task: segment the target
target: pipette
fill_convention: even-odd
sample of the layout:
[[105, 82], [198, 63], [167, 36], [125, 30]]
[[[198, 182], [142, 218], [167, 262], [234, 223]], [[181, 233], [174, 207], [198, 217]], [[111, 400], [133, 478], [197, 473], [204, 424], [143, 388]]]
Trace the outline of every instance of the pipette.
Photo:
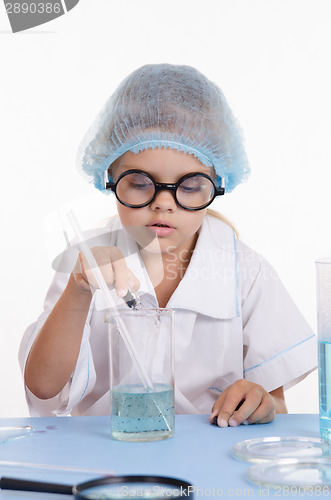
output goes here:
[[137, 310], [142, 308], [142, 307], [139, 296], [129, 287], [128, 286], [128, 290], [127, 294], [123, 297], [123, 299], [131, 309], [135, 309]]

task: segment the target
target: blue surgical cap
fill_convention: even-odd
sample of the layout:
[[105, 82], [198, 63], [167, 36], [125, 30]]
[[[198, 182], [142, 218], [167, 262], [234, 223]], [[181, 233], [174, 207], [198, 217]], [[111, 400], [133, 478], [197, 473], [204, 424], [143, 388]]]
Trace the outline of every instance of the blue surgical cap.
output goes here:
[[99, 190], [105, 191], [105, 172], [114, 161], [128, 151], [135, 153], [151, 148], [169, 148], [195, 155], [206, 167], [214, 167], [219, 184], [223, 178], [226, 193], [232, 191], [236, 186], [247, 178], [250, 172], [240, 127], [219, 88], [193, 67], [164, 64], [144, 65], [132, 73], [123, 81], [106, 103], [81, 143], [78, 153], [78, 167]]

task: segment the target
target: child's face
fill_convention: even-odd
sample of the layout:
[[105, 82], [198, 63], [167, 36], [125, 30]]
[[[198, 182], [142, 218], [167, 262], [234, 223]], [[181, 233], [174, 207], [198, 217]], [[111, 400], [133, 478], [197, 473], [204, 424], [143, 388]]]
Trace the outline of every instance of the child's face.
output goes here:
[[[151, 251], [161, 251], [162, 254], [172, 252], [189, 251], [194, 248], [198, 231], [206, 213], [206, 209], [191, 211], [182, 208], [176, 203], [173, 192], [162, 190], [150, 204], [141, 208], [129, 208], [117, 202], [118, 212], [123, 225], [131, 236], [143, 247]], [[156, 148], [143, 151], [137, 154], [130, 152], [125, 153], [116, 163], [111, 172], [114, 182], [124, 172], [130, 169], [139, 169], [151, 175], [157, 183], [176, 183], [184, 174], [203, 172], [215, 179], [215, 174], [212, 168], [205, 167], [201, 162], [192, 155], [177, 150]], [[161, 223], [168, 225], [168, 228], [156, 226]], [[151, 244], [152, 240], [158, 245]]]

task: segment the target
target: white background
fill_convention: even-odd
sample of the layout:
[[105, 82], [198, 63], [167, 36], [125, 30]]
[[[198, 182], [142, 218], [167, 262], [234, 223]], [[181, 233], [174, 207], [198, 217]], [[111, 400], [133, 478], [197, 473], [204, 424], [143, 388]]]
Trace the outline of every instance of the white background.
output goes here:
[[[0, 94], [1, 222], [1, 278], [0, 417], [27, 415], [17, 357], [20, 339], [25, 329], [41, 312], [44, 297], [52, 276], [51, 261], [57, 250], [51, 240], [52, 224], [49, 214], [64, 203], [83, 198], [84, 209], [94, 214], [95, 206], [106, 218], [114, 209], [114, 204], [87, 184], [76, 171], [75, 156], [80, 140], [106, 99], [128, 73], [145, 63], [165, 62], [194, 65], [222, 88], [244, 131], [252, 172], [249, 181], [215, 203], [213, 207], [224, 213], [236, 225], [243, 240], [266, 257], [276, 269], [312, 328], [316, 331], [315, 259], [331, 254], [331, 239], [329, 222], [330, 202], [331, 113], [330, 90], [331, 4], [328, 0], [168, 0], [164, 3], [154, 0], [83, 0], [68, 14], [38, 28], [15, 34], [11, 34], [3, 3], [0, 7], [1, 90]], [[290, 412], [318, 412], [317, 377], [316, 372], [286, 394]]]

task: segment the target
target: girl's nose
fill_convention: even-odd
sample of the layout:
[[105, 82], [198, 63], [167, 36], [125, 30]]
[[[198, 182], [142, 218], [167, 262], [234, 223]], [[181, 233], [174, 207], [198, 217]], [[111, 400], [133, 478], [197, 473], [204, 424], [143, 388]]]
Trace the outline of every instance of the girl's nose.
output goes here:
[[171, 191], [163, 190], [158, 192], [155, 198], [151, 203], [150, 206], [152, 210], [166, 211], [170, 211], [172, 212], [176, 210], [177, 206], [174, 195]]

